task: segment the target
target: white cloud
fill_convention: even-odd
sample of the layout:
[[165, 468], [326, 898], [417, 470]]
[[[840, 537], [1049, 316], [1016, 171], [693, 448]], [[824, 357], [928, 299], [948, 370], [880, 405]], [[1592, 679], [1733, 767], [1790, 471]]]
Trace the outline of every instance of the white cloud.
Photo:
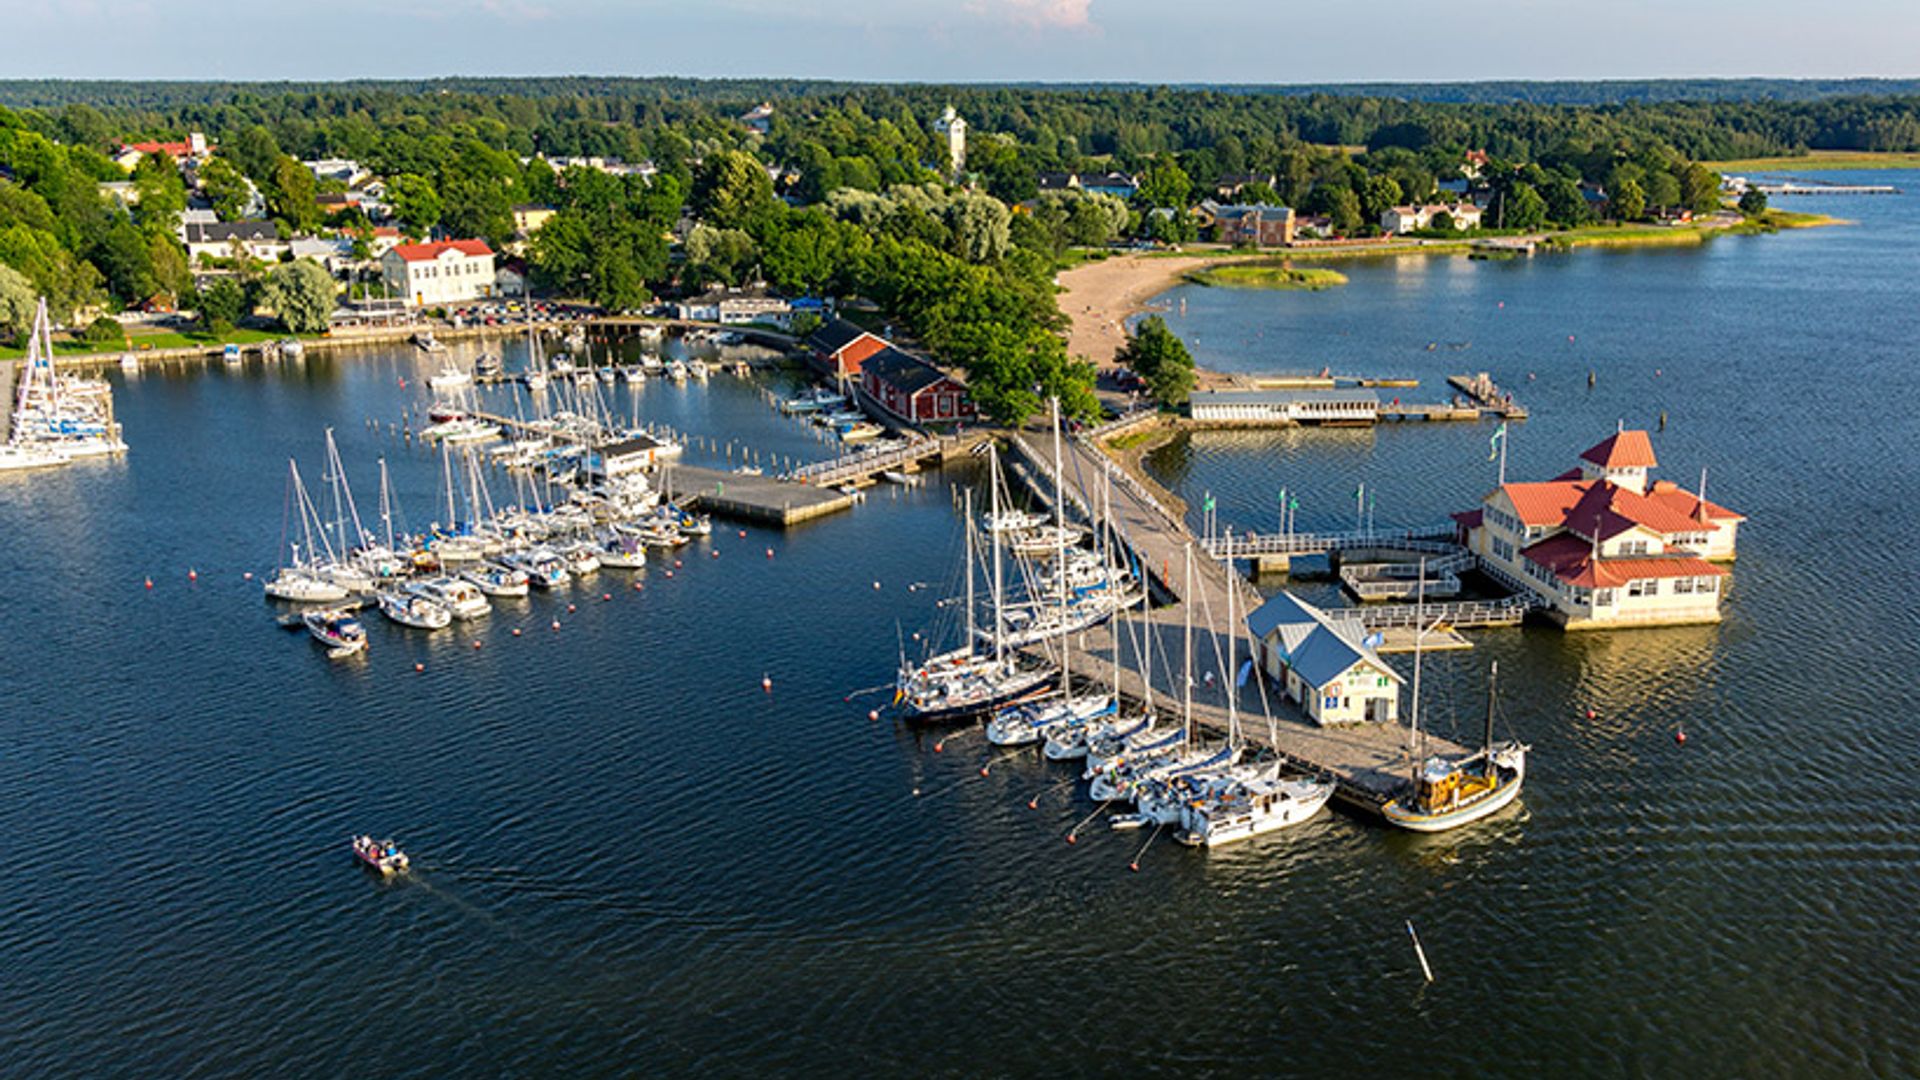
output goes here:
[[971, 14], [1027, 28], [1082, 30], [1099, 30], [1091, 17], [1091, 0], [971, 0], [964, 8]]

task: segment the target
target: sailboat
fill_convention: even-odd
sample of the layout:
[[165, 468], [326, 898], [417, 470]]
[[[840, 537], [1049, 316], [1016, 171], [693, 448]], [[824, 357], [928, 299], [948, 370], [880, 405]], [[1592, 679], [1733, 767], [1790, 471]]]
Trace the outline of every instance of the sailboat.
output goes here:
[[[901, 664], [896, 683], [896, 704], [903, 705], [908, 720], [927, 723], [958, 719], [982, 713], [1020, 699], [1036, 691], [1051, 679], [1053, 672], [1045, 667], [1022, 667], [1010, 652], [1005, 633], [1003, 563], [999, 536], [992, 541], [991, 599], [995, 617], [988, 651], [980, 650], [975, 622], [974, 577], [971, 517], [972, 493], [966, 495], [968, 540], [965, 544], [966, 633], [961, 648], [929, 658], [918, 665]], [[1000, 494], [997, 452], [990, 444], [989, 479], [992, 501], [997, 506]]]
[[[1115, 712], [1115, 698], [1109, 694], [1076, 695], [1071, 681], [1070, 664], [1071, 644], [1063, 635], [1060, 656], [1060, 697], [1004, 709], [989, 722], [986, 733], [989, 742], [997, 746], [1029, 745], [1044, 740], [1053, 728], [1060, 725], [1084, 724]], [[1056, 489], [1055, 498], [1057, 557], [1064, 564], [1066, 535], [1065, 520], [1065, 491]], [[1065, 477], [1062, 469], [1061, 426], [1057, 398], [1051, 401], [1054, 453], [1054, 474], [1056, 478]], [[1064, 624], [1067, 617], [1067, 594], [1060, 595], [1060, 616]], [[971, 511], [969, 507], [968, 518], [971, 525]]]
[[[283, 525], [283, 551], [290, 556], [273, 577], [263, 582], [263, 590], [268, 598], [297, 602], [327, 602], [346, 599], [349, 589], [325, 576], [324, 568], [334, 563], [330, 547], [326, 547], [324, 532], [314, 528], [316, 515], [295, 463], [290, 459], [286, 517], [298, 514], [302, 540], [297, 542], [286, 536], [287, 528]], [[327, 552], [324, 559], [317, 554], [322, 548]], [[322, 533], [316, 542], [316, 531]]]
[[[1422, 758], [1416, 754], [1408, 788], [1382, 808], [1382, 815], [1391, 823], [1413, 831], [1430, 833], [1449, 830], [1483, 819], [1512, 803], [1519, 795], [1525, 777], [1527, 746], [1513, 740], [1496, 744], [1494, 738], [1498, 662], [1490, 667], [1485, 737], [1482, 749], [1464, 758], [1450, 759], [1439, 755]], [[1418, 644], [1416, 640], [1416, 673], [1411, 730], [1418, 737]]]
[[377, 594], [377, 602], [382, 613], [394, 623], [413, 628], [433, 630], [447, 627], [452, 622], [452, 613], [443, 605], [425, 596], [412, 593], [384, 591]]

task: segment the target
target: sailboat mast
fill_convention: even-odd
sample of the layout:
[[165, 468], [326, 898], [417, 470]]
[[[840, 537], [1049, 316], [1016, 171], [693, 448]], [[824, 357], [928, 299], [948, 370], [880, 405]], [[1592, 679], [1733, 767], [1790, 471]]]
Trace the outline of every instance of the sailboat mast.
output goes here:
[[390, 486], [387, 464], [382, 456], [379, 461], [381, 495], [381, 516], [385, 546], [389, 553], [394, 551], [394, 540], [392, 522]]
[[456, 522], [456, 512], [454, 500], [454, 485], [452, 476], [449, 444], [442, 439], [443, 461], [443, 476], [445, 483], [447, 517], [446, 528], [450, 534], [455, 530]]
[[968, 657], [973, 654], [976, 630], [974, 579], [974, 548], [973, 493], [969, 488], [965, 493], [964, 503], [965, 509], [963, 520], [963, 544], [965, 548], [965, 607], [966, 629], [965, 645]]
[[1069, 658], [1072, 645], [1068, 622], [1069, 617], [1068, 596], [1064, 575], [1066, 563], [1065, 548], [1065, 487], [1058, 398], [1049, 399], [1053, 428], [1054, 460], [1054, 495], [1056, 523], [1056, 569], [1063, 575], [1060, 589], [1061, 669], [1061, 682], [1063, 697], [1071, 700], [1070, 662]]
[[1493, 770], [1492, 749], [1494, 738], [1494, 718], [1497, 689], [1498, 661], [1493, 661], [1490, 668], [1488, 687], [1488, 703], [1484, 743], [1486, 755], [1486, 765], [1490, 776]]
[[1419, 740], [1419, 717], [1422, 662], [1422, 646], [1425, 632], [1424, 607], [1425, 558], [1418, 562], [1419, 580], [1417, 584], [1416, 617], [1416, 630], [1409, 739], [1410, 781], [1417, 783], [1420, 765]]
[[1193, 663], [1192, 640], [1193, 627], [1192, 574], [1193, 566], [1191, 541], [1185, 548], [1185, 585], [1183, 595], [1186, 599], [1184, 604], [1185, 614], [1183, 641], [1184, 660], [1183, 665], [1183, 727], [1186, 745], [1190, 746], [1192, 741], [1192, 713]]
[[[1227, 655], [1227, 670], [1224, 674], [1224, 687], [1228, 701], [1229, 727], [1229, 745], [1235, 745], [1239, 741], [1236, 674], [1237, 670], [1237, 628], [1235, 622], [1235, 586], [1233, 565], [1230, 559], [1226, 564], [1227, 576], [1226, 624], [1228, 632]], [[1225, 532], [1226, 550], [1232, 551], [1231, 526]]]
[[990, 523], [992, 550], [992, 597], [994, 609], [994, 643], [996, 669], [1004, 665], [1004, 628], [1001, 530], [1000, 525], [1000, 487], [997, 460], [997, 444], [989, 442], [989, 455], [990, 504], [992, 508]]

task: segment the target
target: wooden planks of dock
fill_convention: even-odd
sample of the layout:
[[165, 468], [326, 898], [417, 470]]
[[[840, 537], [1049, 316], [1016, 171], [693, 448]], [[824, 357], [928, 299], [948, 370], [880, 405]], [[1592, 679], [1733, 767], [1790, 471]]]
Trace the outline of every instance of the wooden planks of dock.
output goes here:
[[677, 464], [673, 469], [674, 491], [697, 505], [699, 509], [719, 516], [759, 523], [789, 526], [852, 506], [854, 496], [832, 488], [824, 488], [762, 475], [753, 475]]

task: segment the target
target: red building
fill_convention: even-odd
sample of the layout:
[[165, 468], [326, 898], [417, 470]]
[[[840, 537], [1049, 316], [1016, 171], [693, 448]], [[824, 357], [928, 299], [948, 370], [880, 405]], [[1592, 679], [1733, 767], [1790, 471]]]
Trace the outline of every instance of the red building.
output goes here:
[[964, 385], [927, 363], [888, 346], [862, 363], [863, 386], [869, 397], [881, 407], [901, 419], [916, 423], [948, 423], [974, 419], [976, 412]]
[[836, 381], [861, 378], [863, 361], [890, 347], [884, 339], [843, 318], [835, 318], [810, 334], [805, 341], [812, 363], [824, 375]]

